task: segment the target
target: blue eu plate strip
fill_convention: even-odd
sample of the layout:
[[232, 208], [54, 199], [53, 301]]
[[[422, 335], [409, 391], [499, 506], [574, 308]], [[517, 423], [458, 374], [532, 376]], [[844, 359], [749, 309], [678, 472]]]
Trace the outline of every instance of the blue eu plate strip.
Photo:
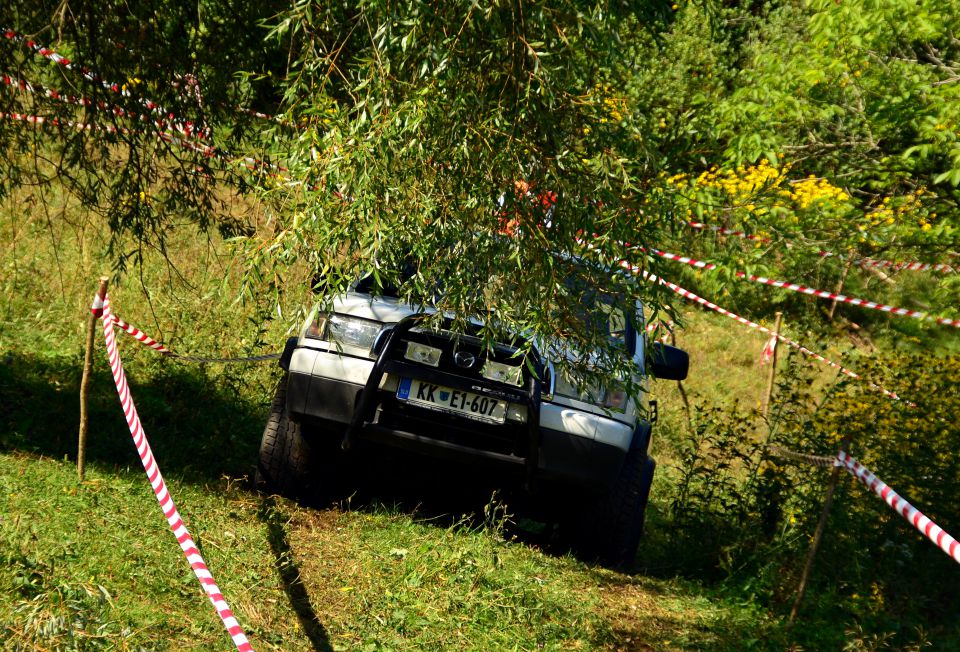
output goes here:
[[401, 378], [397, 392], [397, 397], [400, 399], [405, 400], [409, 399], [410, 392], [412, 384], [412, 379], [408, 378]]

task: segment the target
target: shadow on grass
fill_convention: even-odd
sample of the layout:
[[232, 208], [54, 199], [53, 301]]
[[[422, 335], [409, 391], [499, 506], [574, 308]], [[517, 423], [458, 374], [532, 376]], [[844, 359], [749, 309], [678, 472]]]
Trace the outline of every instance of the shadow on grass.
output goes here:
[[275, 500], [271, 497], [264, 497], [261, 502], [257, 518], [267, 526], [269, 543], [274, 557], [274, 564], [290, 604], [297, 616], [302, 629], [310, 641], [312, 648], [315, 652], [332, 652], [333, 650], [326, 632], [313, 607], [308, 593], [301, 579], [300, 570], [296, 564], [287, 536], [286, 523], [281, 512], [277, 510]]
[[[263, 388], [247, 389], [243, 376], [226, 377], [217, 370], [170, 361], [149, 361], [150, 366], [125, 359], [128, 381], [146, 434], [163, 474], [196, 484], [217, 483], [224, 475], [235, 478], [252, 477], [273, 381], [266, 380]], [[352, 495], [350, 509], [375, 510], [385, 508], [409, 513], [417, 520], [447, 527], [457, 523], [473, 526], [483, 525], [486, 509], [502, 481], [482, 469], [435, 461], [393, 450], [365, 450], [354, 455], [349, 464]], [[58, 459], [76, 460], [79, 423], [79, 390], [83, 358], [7, 354], [0, 362], [0, 450], [16, 450]], [[106, 361], [97, 357], [88, 394], [89, 427], [86, 457], [88, 466], [109, 470], [139, 469], [141, 464], [132, 441]], [[521, 528], [512, 533], [519, 539], [546, 549], [549, 537]], [[510, 503], [523, 492], [508, 489], [497, 494], [498, 500]], [[263, 401], [250, 400], [253, 394]]]
[[562, 506], [568, 503], [545, 488], [534, 498], [525, 491], [525, 475], [508, 473], [480, 464], [431, 457], [395, 448], [375, 446], [358, 440], [343, 464], [347, 469], [333, 498], [301, 500], [303, 504], [316, 508], [330, 507], [332, 503], [342, 510], [379, 514], [384, 512], [406, 515], [418, 523], [444, 529], [489, 530], [506, 539], [535, 548], [550, 556], [577, 555], [569, 539], [561, 534], [554, 502]]
[[[242, 477], [252, 473], [267, 408], [241, 395], [242, 381], [237, 377], [213, 378], [205, 368], [174, 363], [152, 367], [146, 372], [127, 370], [131, 392], [149, 441], [163, 473], [196, 483], [215, 481], [223, 476]], [[83, 361], [78, 357], [45, 357], [8, 354], [0, 363], [0, 450], [17, 450], [60, 459], [76, 460], [79, 423], [79, 390]], [[88, 404], [89, 421], [86, 457], [88, 464], [106, 469], [137, 468], [141, 465], [124, 418], [119, 399], [105, 360], [97, 360], [89, 387]]]

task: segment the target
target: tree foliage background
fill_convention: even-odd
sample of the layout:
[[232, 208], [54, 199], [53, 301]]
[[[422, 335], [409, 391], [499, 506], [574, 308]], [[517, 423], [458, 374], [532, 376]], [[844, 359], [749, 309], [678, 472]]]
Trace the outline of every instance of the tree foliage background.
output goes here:
[[[411, 257], [419, 270], [402, 288], [408, 297], [429, 305], [438, 298], [435, 279], [445, 279], [440, 307], [462, 315], [496, 312], [507, 326], [547, 334], [569, 331], [577, 301], [558, 280], [571, 272], [556, 254], [580, 250], [578, 239], [589, 236], [595, 249], [580, 253], [603, 264], [583, 271], [592, 285], [611, 286], [626, 303], [642, 297], [654, 308], [663, 302], [657, 288], [604, 272], [625, 254], [622, 243], [674, 246], [740, 268], [834, 283], [849, 261], [872, 257], [937, 260], [956, 249], [956, 212], [960, 179], [957, 16], [934, 2], [606, 3], [488, 3], [366, 2], [349, 5], [207, 1], [184, 7], [176, 3], [29, 3], [6, 8], [0, 16], [9, 33], [0, 42], [10, 78], [0, 95], [0, 141], [9, 152], [0, 189], [25, 182], [22, 152], [33, 152], [31, 182], [62, 184], [90, 208], [109, 216], [111, 255], [121, 269], [146, 246], [164, 247], [164, 234], [188, 221], [203, 230], [216, 226], [226, 235], [250, 235], [249, 226], [228, 217], [229, 189], [261, 196], [270, 206], [272, 238], [259, 234], [245, 243], [251, 285], [281, 289], [285, 270], [297, 264], [321, 271], [331, 291], [366, 271], [389, 283]], [[748, 232], [768, 241], [720, 242], [685, 228], [689, 218]], [[664, 272], [710, 290], [724, 289], [733, 272], [698, 281], [670, 266]], [[943, 305], [956, 295], [956, 283], [949, 279], [925, 287]], [[57, 65], [37, 50], [44, 45], [70, 58], [73, 66]], [[633, 251], [632, 262], [656, 271], [662, 260]], [[33, 128], [10, 114], [42, 115], [47, 124]], [[69, 95], [88, 99], [86, 107], [64, 99]]]

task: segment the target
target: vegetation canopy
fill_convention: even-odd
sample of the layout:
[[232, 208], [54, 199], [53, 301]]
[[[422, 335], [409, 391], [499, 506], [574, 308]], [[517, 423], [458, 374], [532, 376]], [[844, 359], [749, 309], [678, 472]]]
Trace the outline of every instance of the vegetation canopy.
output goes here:
[[[573, 251], [602, 263], [586, 267], [588, 285], [611, 290], [629, 306], [642, 297], [655, 310], [665, 303], [654, 286], [609, 273], [625, 255], [641, 268], [656, 268], [662, 259], [624, 244], [686, 249], [727, 264], [708, 288], [721, 289], [734, 277], [731, 268], [792, 278], [814, 265], [824, 282], [835, 283], [852, 262], [873, 256], [938, 259], [955, 249], [960, 160], [957, 148], [957, 18], [934, 3], [807, 3], [731, 4], [486, 2], [236, 3], [208, 0], [186, 7], [167, 2], [41, 3], [8, 7], [0, 15], [7, 31], [0, 44], [10, 70], [0, 98], [0, 140], [10, 152], [30, 153], [34, 162], [11, 155], [0, 188], [57, 182], [110, 221], [110, 259], [122, 270], [148, 246], [164, 250], [169, 232], [187, 222], [231, 236], [248, 274], [247, 295], [277, 299], [294, 270], [306, 270], [327, 296], [368, 272], [383, 286], [394, 285], [412, 260], [417, 269], [400, 288], [405, 299], [465, 317], [493, 313], [510, 329], [547, 337], [565, 332], [590, 341], [589, 329], [571, 329], [580, 298], [566, 291], [555, 254]], [[258, 231], [232, 208], [231, 192], [256, 196], [269, 222]], [[754, 235], [746, 245], [691, 234], [690, 219]], [[957, 284], [947, 281], [929, 289], [948, 306]], [[581, 341], [581, 350], [604, 343]]]
[[[55, 127], [67, 142], [43, 142], [37, 153], [90, 207], [110, 215], [112, 252], [121, 265], [144, 244], [164, 247], [164, 233], [186, 217], [204, 229], [217, 222], [217, 191], [224, 181], [243, 192], [256, 188], [269, 208], [270, 234], [236, 244], [246, 250], [251, 292], [280, 288], [287, 271], [298, 266], [316, 271], [328, 295], [368, 272], [383, 286], [395, 284], [411, 260], [417, 269], [402, 285], [403, 298], [466, 318], [491, 313], [510, 330], [547, 336], [566, 333], [590, 340], [589, 330], [570, 327], [583, 310], [564, 282], [572, 273], [561, 254], [578, 250], [580, 238], [597, 238], [600, 263], [576, 268], [588, 285], [614, 291], [630, 307], [650, 290], [613, 271], [625, 241], [646, 241], [659, 229], [649, 206], [656, 165], [648, 140], [610, 89], [625, 87], [629, 68], [622, 63], [625, 44], [633, 35], [662, 29], [671, 10], [664, 4], [582, 6], [577, 3], [360, 3], [354, 6], [300, 2], [281, 11], [264, 4], [261, 16], [244, 16], [244, 38], [233, 40], [241, 24], [226, 6], [200, 4], [194, 12], [125, 3], [105, 12], [109, 22], [94, 36], [82, 5], [70, 5], [58, 13], [13, 16], [71, 57], [121, 84], [120, 94], [97, 80], [77, 79], [95, 106], [84, 107], [82, 119], [95, 129], [72, 134], [63, 120], [77, 120], [75, 105], [50, 105], [62, 119]], [[96, 103], [122, 104], [128, 113], [150, 113], [142, 97], [175, 116], [103, 133], [119, 119], [94, 110]], [[66, 74], [16, 38], [3, 43], [25, 73], [42, 70], [46, 81]], [[39, 139], [19, 125], [4, 124], [8, 144], [33, 147]], [[6, 96], [11, 110], [23, 111], [27, 98], [19, 92]], [[237, 106], [270, 110], [272, 121], [257, 120]], [[51, 99], [35, 92], [28, 100], [36, 112]], [[216, 148], [199, 145], [204, 134], [212, 136]], [[232, 235], [236, 225], [221, 220], [221, 230]], [[606, 342], [580, 342], [582, 351]]]

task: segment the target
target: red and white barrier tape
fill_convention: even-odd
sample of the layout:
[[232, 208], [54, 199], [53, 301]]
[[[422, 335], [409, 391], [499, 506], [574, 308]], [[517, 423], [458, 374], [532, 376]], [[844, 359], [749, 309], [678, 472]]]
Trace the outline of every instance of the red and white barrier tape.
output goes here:
[[772, 362], [778, 340], [776, 336], [772, 336], [767, 342], [761, 352], [760, 357], [760, 365], [767, 364]]
[[648, 336], [652, 338], [656, 335], [655, 341], [664, 342], [672, 335], [675, 324], [671, 321], [657, 320], [647, 324], [645, 330]]
[[104, 88], [125, 97], [133, 99], [150, 111], [161, 115], [172, 123], [177, 124], [177, 131], [184, 131], [193, 135], [203, 136], [203, 129], [198, 129], [195, 124], [188, 120], [177, 119], [174, 115], [150, 99], [136, 97], [122, 85], [107, 80], [87, 67], [77, 64], [49, 48], [42, 46], [11, 29], [0, 29], [2, 33], [7, 39], [20, 43], [49, 60], [65, 68], [79, 73], [87, 80], [99, 84]]
[[[777, 280], [750, 274], [740, 271], [734, 271], [737, 277], [746, 280], [821, 298], [871, 309], [894, 315], [909, 317], [922, 320], [934, 321], [939, 324], [960, 328], [960, 319], [931, 315], [927, 313], [889, 305], [808, 287], [800, 284]], [[718, 269], [717, 265], [692, 258], [654, 249], [648, 249], [651, 253], [667, 259], [710, 271]]]
[[148, 347], [164, 355], [171, 356], [176, 355], [162, 344], [158, 342], [124, 320], [114, 315], [113, 320], [117, 326]]
[[[811, 350], [797, 342], [723, 308], [677, 285], [648, 273], [644, 273], [646, 278], [664, 285], [686, 299], [693, 301], [749, 327], [763, 332], [808, 356], [836, 369], [841, 373], [851, 378], [865, 380], [859, 374], [840, 365]], [[871, 389], [878, 391], [895, 400], [903, 400], [899, 395], [872, 382], [866, 381]], [[905, 402], [912, 407], [916, 407], [914, 403], [907, 401]], [[623, 265], [631, 265], [625, 261]]]
[[5, 119], [23, 122], [38, 125], [45, 125], [62, 126], [82, 131], [97, 131], [114, 134], [121, 133], [123, 134], [132, 133], [129, 129], [122, 127], [117, 127], [110, 125], [97, 125], [86, 123], [82, 123], [54, 118], [17, 113], [8, 113], [0, 112], [0, 119]]
[[[197, 137], [197, 133], [188, 129], [184, 129], [174, 121], [164, 119], [156, 120], [147, 115], [129, 111], [120, 106], [101, 101], [95, 101], [89, 98], [61, 92], [57, 90], [36, 85], [24, 80], [2, 73], [0, 80], [5, 85], [36, 95], [40, 95], [58, 101], [78, 106], [95, 108], [101, 111], [108, 112], [116, 116], [154, 125], [161, 130], [168, 128], [187, 138]], [[206, 146], [196, 142], [197, 147], [208, 147]]]
[[[273, 121], [283, 124], [285, 123], [277, 117], [247, 108], [237, 106], [232, 109], [262, 120]], [[129, 54], [136, 54], [143, 56], [138, 50], [132, 48], [121, 42], [108, 38], [114, 47]], [[154, 68], [160, 70], [165, 71], [166, 69], [158, 63], [152, 63]]]
[[102, 303], [97, 296], [91, 309], [95, 313], [101, 311], [105, 341], [111, 369], [130, 432], [148, 478], [165, 517], [187, 560], [231, 637], [239, 652], [253, 652], [252, 647], [221, 593], [184, 523], [166, 486], [143, 429], [128, 386], [117, 348], [114, 328], [115, 320], [111, 313], [109, 297], [102, 299]]
[[[811, 350], [797, 342], [723, 308], [677, 285], [656, 276], [634, 265], [626, 260], [620, 260], [619, 265], [624, 269], [649, 281], [658, 283], [667, 287], [684, 298], [695, 302], [751, 328], [767, 334], [781, 342], [837, 370], [841, 373], [849, 377], [867, 382], [870, 388], [880, 392], [894, 400], [904, 400], [897, 394], [865, 379], [859, 374], [840, 365]], [[580, 239], [579, 243], [588, 249], [595, 250], [594, 246]], [[908, 406], [917, 407], [913, 402], [904, 401]]]
[[[238, 157], [232, 160], [228, 154], [213, 146], [191, 140], [187, 140], [170, 132], [159, 132], [155, 134], [158, 139], [198, 153], [208, 158], [215, 158], [230, 163], [237, 159], [246, 169], [256, 172], [266, 169], [283, 171], [287, 169], [252, 157]], [[13, 120], [38, 125], [44, 125], [63, 126], [81, 131], [101, 132], [115, 134], [135, 134], [139, 132], [123, 127], [118, 127], [111, 125], [100, 125], [25, 114], [0, 112], [0, 119]], [[275, 172], [269, 172], [270, 177], [286, 181], [286, 178]]]
[[170, 350], [161, 343], [155, 340], [119, 317], [113, 316], [114, 324], [146, 346], [166, 356], [188, 362], [212, 363], [217, 362], [258, 362], [279, 359], [281, 354], [275, 353], [243, 357], [229, 358], [198, 357], [181, 355]]
[[[190, 150], [198, 152], [207, 157], [214, 157], [227, 162], [238, 160], [251, 170], [268, 169], [280, 172], [287, 171], [284, 167], [254, 158], [233, 154], [218, 147], [193, 140], [199, 136], [196, 132], [181, 127], [177, 122], [169, 120], [155, 120], [146, 115], [128, 111], [119, 106], [101, 102], [95, 102], [89, 98], [79, 97], [48, 88], [36, 86], [25, 80], [1, 74], [0, 81], [4, 84], [32, 94], [38, 94], [59, 101], [85, 107], [90, 107], [109, 112], [116, 116], [154, 125], [160, 131], [158, 138]], [[23, 114], [8, 114], [26, 117], [25, 121], [40, 124], [47, 122], [56, 122], [57, 119], [49, 119], [39, 116], [23, 116]], [[116, 133], [117, 127], [96, 127], [92, 125], [82, 125], [77, 127], [84, 130], [105, 130]], [[121, 133], [137, 133], [132, 131], [123, 129]], [[162, 131], [168, 128], [177, 133]], [[68, 123], [72, 125], [80, 125], [83, 123]], [[3, 113], [0, 117], [6, 117]]]
[[[893, 271], [933, 271], [943, 273], [957, 273], [960, 269], [948, 264], [940, 263], [936, 264], [905, 261], [899, 261], [879, 260], [866, 258], [858, 260], [854, 263], [862, 267], [891, 269]], [[827, 252], [821, 252], [830, 256], [837, 255]]]
[[837, 456], [835, 464], [844, 468], [880, 497], [892, 508], [952, 558], [960, 563], [960, 544], [950, 535], [900, 496], [891, 488], [880, 480], [869, 470], [858, 461], [841, 450]]
[[[131, 93], [120, 85], [106, 80], [98, 73], [88, 68], [78, 65], [49, 48], [40, 45], [13, 30], [0, 28], [0, 32], [7, 38], [25, 45], [47, 59], [64, 67], [78, 72], [90, 81], [100, 83], [104, 88], [127, 97], [132, 97]], [[236, 110], [256, 118], [284, 124], [285, 122], [276, 117], [253, 110], [237, 106]], [[137, 99], [139, 103], [150, 110], [159, 113], [166, 113], [160, 106], [148, 99]], [[183, 126], [188, 127], [191, 134], [203, 137], [209, 136], [204, 130], [198, 129], [189, 121], [182, 121]], [[173, 119], [173, 113], [167, 113], [168, 118]], [[125, 46], [119, 45], [123, 49], [130, 51]]]
[[637, 247], [643, 251], [649, 251], [654, 254], [669, 260], [689, 265], [700, 269], [704, 269], [708, 271], [714, 271], [719, 267], [715, 264], [684, 256], [663, 251], [656, 249], [649, 249], [642, 247]]
[[[926, 263], [906, 261], [894, 261], [863, 258], [853, 262], [861, 267], [886, 268], [895, 271], [932, 271], [944, 273], [957, 273], [960, 269], [951, 265], [942, 263]], [[773, 242], [770, 238], [755, 235], [715, 225], [709, 225], [701, 222], [687, 221], [685, 225], [697, 230], [709, 230], [726, 235], [766, 243]], [[822, 257], [833, 257], [838, 254], [820, 249], [817, 253]], [[785, 243], [788, 248], [794, 247], [791, 243]]]
[[692, 221], [686, 221], [685, 223], [687, 226], [696, 230], [710, 230], [725, 235], [731, 235], [735, 237], [763, 242], [770, 242], [771, 239], [728, 228], [715, 225], [711, 225], [700, 222]]
[[[5, 119], [23, 122], [40, 126], [47, 125], [70, 128], [79, 131], [99, 132], [113, 134], [132, 134], [137, 132], [127, 128], [110, 125], [102, 125], [78, 122], [47, 117], [16, 113], [8, 113], [0, 112], [0, 119]], [[208, 146], [183, 139], [167, 132], [160, 132], [156, 134], [158, 139], [198, 152], [205, 156], [211, 156], [212, 149]]]

